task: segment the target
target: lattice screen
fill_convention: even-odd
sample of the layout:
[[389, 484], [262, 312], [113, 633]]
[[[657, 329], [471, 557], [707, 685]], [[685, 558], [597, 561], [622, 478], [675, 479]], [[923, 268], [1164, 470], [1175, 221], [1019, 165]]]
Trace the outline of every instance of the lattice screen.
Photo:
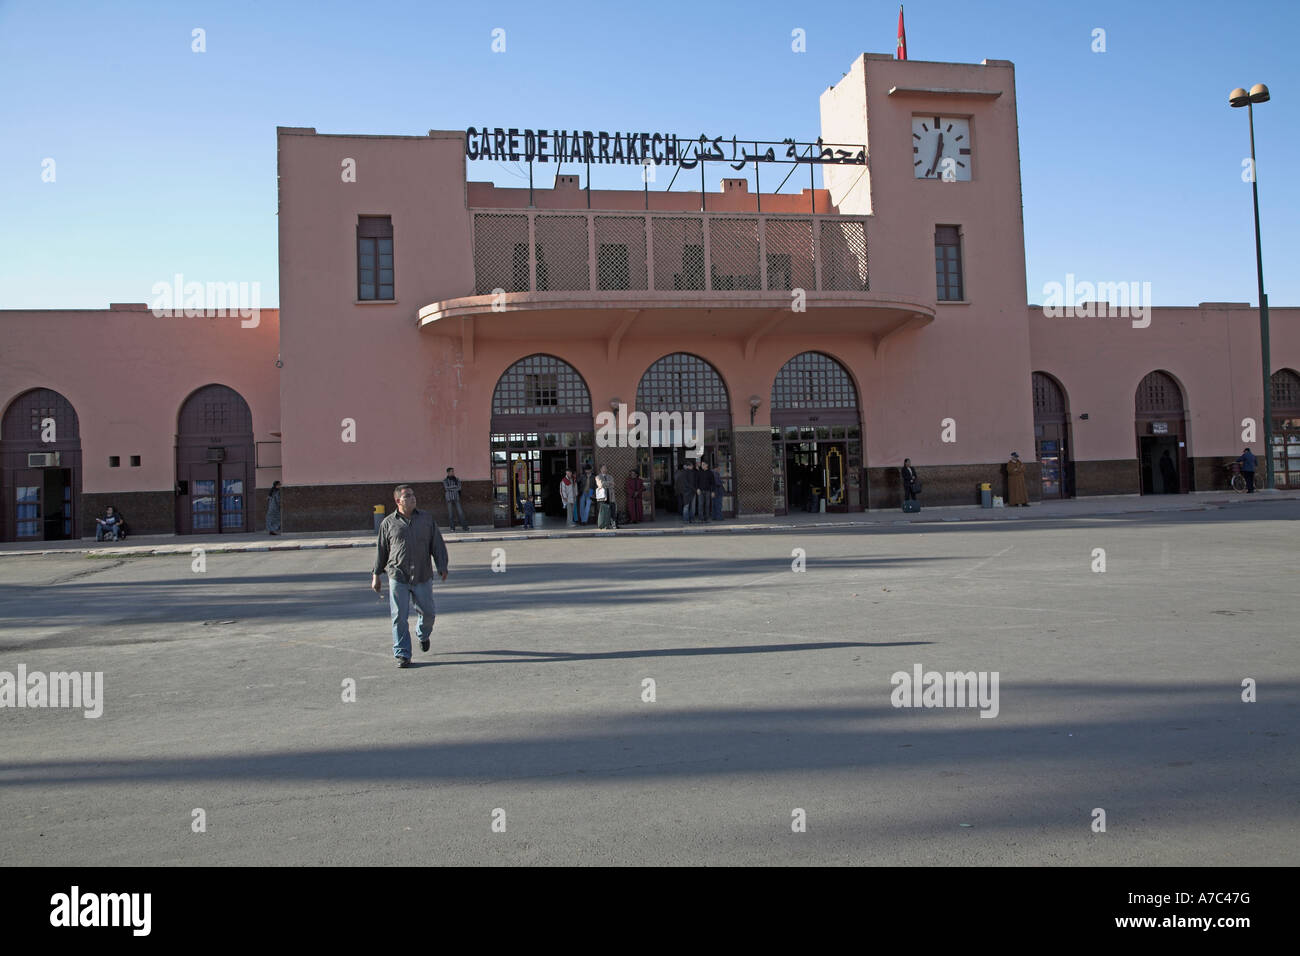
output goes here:
[[812, 221], [807, 219], [766, 219], [766, 241], [768, 290], [815, 289], [815, 281]]
[[715, 291], [760, 289], [758, 230], [758, 220], [751, 218], [726, 218], [716, 217], [711, 219], [709, 226], [710, 232], [711, 273], [710, 286]]
[[866, 228], [863, 222], [824, 219], [821, 225], [822, 289], [830, 291], [869, 291]]
[[705, 290], [705, 272], [703, 248], [703, 225], [701, 217], [654, 217], [652, 223], [655, 264], [655, 290]]
[[642, 217], [622, 216], [595, 216], [595, 238], [597, 254], [598, 285], [601, 290], [648, 290], [647, 248], [645, 222]]
[[590, 259], [587, 228], [587, 217], [538, 215], [535, 220], [535, 237], [537, 248], [537, 291], [585, 291], [590, 289], [589, 263]]
[[474, 215], [476, 291], [480, 296], [490, 294], [499, 287], [507, 292], [530, 292], [527, 246], [528, 240], [528, 219], [525, 214], [479, 214]]

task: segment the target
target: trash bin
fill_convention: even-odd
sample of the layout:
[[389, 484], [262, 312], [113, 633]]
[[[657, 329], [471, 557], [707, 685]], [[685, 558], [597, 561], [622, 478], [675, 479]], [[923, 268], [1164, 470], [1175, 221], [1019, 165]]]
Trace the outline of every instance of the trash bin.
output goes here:
[[372, 507], [374, 512], [373, 519], [373, 526], [376, 533], [379, 531], [380, 526], [385, 518], [385, 506], [381, 505], [376, 505]]
[[991, 483], [980, 483], [981, 506], [984, 508], [993, 508], [993, 503], [992, 498]]

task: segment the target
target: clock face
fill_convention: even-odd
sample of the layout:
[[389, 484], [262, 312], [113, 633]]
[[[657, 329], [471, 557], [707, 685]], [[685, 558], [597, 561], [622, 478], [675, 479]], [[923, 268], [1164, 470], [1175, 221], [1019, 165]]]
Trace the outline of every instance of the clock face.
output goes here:
[[969, 119], [937, 116], [913, 116], [912, 157], [915, 178], [951, 181], [971, 181], [972, 149]]

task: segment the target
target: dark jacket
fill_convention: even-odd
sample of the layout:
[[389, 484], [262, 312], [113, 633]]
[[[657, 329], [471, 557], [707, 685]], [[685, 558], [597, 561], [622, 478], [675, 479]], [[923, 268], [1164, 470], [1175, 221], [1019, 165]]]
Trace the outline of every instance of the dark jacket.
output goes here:
[[683, 467], [678, 469], [674, 477], [674, 490], [676, 494], [682, 495], [693, 493], [695, 489], [695, 485], [692, 473]]
[[408, 584], [419, 584], [433, 577], [432, 561], [440, 575], [447, 572], [448, 564], [448, 551], [431, 513], [417, 509], [408, 518], [395, 511], [388, 515], [381, 524], [378, 534], [376, 556], [372, 571], [375, 575], [387, 573], [391, 581], [401, 581]]
[[914, 468], [909, 465], [900, 469], [903, 485], [906, 490], [910, 492], [914, 491], [916, 483], [917, 474]]
[[715, 490], [715, 479], [712, 470], [696, 470], [697, 488], [702, 491], [711, 492]]

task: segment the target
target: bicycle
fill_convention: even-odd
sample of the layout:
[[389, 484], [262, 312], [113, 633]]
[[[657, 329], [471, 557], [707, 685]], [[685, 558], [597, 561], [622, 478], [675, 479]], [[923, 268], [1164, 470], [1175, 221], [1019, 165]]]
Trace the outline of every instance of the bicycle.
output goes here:
[[1244, 493], [1248, 490], [1245, 479], [1241, 472], [1241, 462], [1233, 461], [1224, 466], [1232, 474], [1229, 483], [1230, 487], [1237, 493]]

